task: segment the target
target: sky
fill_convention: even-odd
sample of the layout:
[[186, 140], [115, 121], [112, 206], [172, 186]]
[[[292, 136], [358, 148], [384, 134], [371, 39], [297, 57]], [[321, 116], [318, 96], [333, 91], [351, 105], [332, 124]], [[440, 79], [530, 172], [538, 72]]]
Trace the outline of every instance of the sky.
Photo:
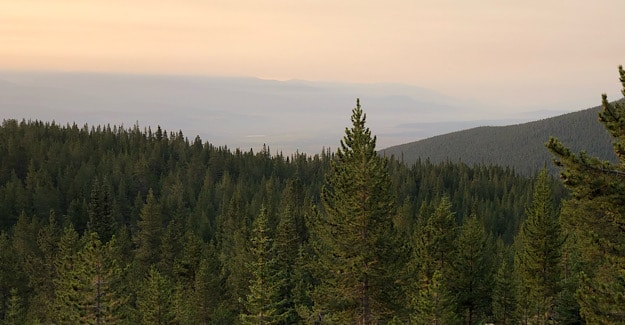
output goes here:
[[40, 0], [0, 0], [0, 70], [36, 70], [258, 77], [279, 80], [299, 79], [303, 80], [360, 83], [402, 83], [432, 89], [451, 96], [486, 103], [497, 109], [561, 108], [582, 109], [599, 104], [600, 93], [606, 93], [613, 98], [620, 97], [617, 66], [625, 63], [625, 39], [623, 35], [625, 4], [624, 0], [509, 0], [385, 0]]

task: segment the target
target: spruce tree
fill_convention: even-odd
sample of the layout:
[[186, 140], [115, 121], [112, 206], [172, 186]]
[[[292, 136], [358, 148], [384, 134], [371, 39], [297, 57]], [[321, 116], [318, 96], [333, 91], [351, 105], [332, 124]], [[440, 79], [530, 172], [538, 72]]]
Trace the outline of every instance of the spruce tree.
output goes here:
[[[583, 324], [580, 312], [580, 306], [575, 297], [576, 292], [580, 285], [580, 273], [582, 270], [582, 264], [580, 261], [580, 254], [578, 245], [579, 241], [575, 233], [570, 231], [565, 227], [562, 228], [565, 235], [565, 241], [563, 245], [561, 266], [562, 274], [560, 284], [560, 291], [556, 300], [556, 319], [558, 323], [567, 324]], [[560, 215], [567, 214], [563, 210]]]
[[54, 298], [54, 287], [53, 282], [56, 275], [55, 261], [58, 257], [58, 245], [61, 235], [61, 230], [56, 221], [55, 211], [51, 211], [48, 224], [42, 227], [37, 234], [37, 241], [38, 253], [30, 256], [23, 270], [28, 272], [30, 285], [34, 291], [34, 295], [30, 297], [29, 301], [30, 307], [29, 314], [34, 316], [45, 322], [52, 321], [49, 317], [52, 313], [52, 302]]
[[321, 271], [319, 279], [320, 283], [315, 290], [313, 300], [323, 319], [344, 323], [370, 324], [383, 322], [391, 318], [393, 313], [397, 311], [397, 302], [399, 298], [398, 287], [395, 282], [398, 270], [397, 264], [403, 261], [398, 255], [399, 248], [392, 222], [396, 212], [395, 200], [392, 193], [386, 159], [377, 155], [375, 148], [376, 138], [366, 126], [366, 117], [358, 100], [356, 106], [352, 111], [352, 127], [345, 130], [345, 135], [335, 156], [331, 163], [331, 171], [326, 176], [326, 183], [322, 190], [323, 211], [320, 215], [321, 219], [316, 222], [314, 232], [319, 242], [315, 245]]
[[[602, 97], [602, 110], [599, 114], [599, 120], [614, 139], [613, 146], [617, 159], [615, 163], [588, 156], [584, 151], [576, 154], [555, 138], [550, 139], [547, 146], [555, 157], [555, 165], [562, 167], [560, 175], [564, 184], [571, 192], [571, 198], [566, 202], [562, 220], [574, 233], [577, 239], [583, 266], [580, 286], [577, 292], [577, 299], [580, 305], [580, 313], [586, 322], [597, 324], [625, 323], [625, 273], [623, 269], [625, 262], [625, 103], [621, 101], [610, 103], [604, 93]], [[623, 87], [622, 92], [625, 96], [625, 70], [619, 65], [620, 80]]]
[[247, 264], [250, 260], [248, 248], [249, 231], [248, 227], [243, 219], [243, 204], [240, 194], [236, 194], [230, 200], [229, 204], [224, 204], [217, 233], [216, 240], [219, 253], [219, 260], [222, 268], [220, 275], [224, 282], [225, 294], [222, 301], [227, 301], [224, 305], [237, 315], [241, 314], [243, 310], [243, 298], [248, 292], [251, 275], [247, 270]]
[[145, 325], [152, 324], [173, 324], [175, 315], [173, 308], [174, 296], [173, 298], [174, 286], [169, 278], [163, 275], [157, 270], [155, 266], [151, 266], [148, 271], [146, 277], [143, 281], [143, 284], [137, 294], [137, 311], [140, 323]]
[[475, 324], [485, 320], [490, 311], [493, 282], [492, 261], [492, 247], [481, 220], [474, 213], [464, 222], [457, 239], [455, 257], [451, 262], [450, 283], [450, 290], [456, 294], [456, 301], [459, 314], [464, 320], [464, 324]]
[[8, 325], [17, 325], [24, 324], [26, 320], [26, 315], [24, 305], [22, 299], [19, 294], [17, 288], [13, 288], [10, 290], [10, 294], [6, 309], [4, 313], [4, 319], [2, 323]]
[[517, 247], [515, 265], [522, 285], [527, 294], [528, 302], [527, 318], [536, 320], [537, 324], [545, 324], [554, 318], [555, 299], [559, 292], [559, 285], [561, 273], [560, 267], [563, 241], [558, 216], [558, 211], [554, 206], [552, 190], [547, 170], [543, 169], [539, 174], [536, 181], [531, 207], [527, 211], [527, 218], [522, 224], [518, 239], [520, 243]]
[[152, 265], [156, 264], [160, 259], [160, 255], [163, 232], [163, 219], [161, 207], [157, 201], [151, 189], [148, 194], [147, 199], [141, 210], [137, 225], [139, 229], [133, 240], [136, 246], [135, 255], [135, 259], [143, 273]]
[[214, 311], [222, 300], [223, 289], [221, 285], [219, 274], [221, 267], [215, 247], [211, 242], [206, 249], [201, 259], [194, 277], [192, 297], [191, 298], [195, 311], [197, 322], [203, 324], [208, 324], [213, 317]]
[[494, 278], [494, 284], [492, 296], [492, 310], [494, 319], [497, 324], [508, 325], [515, 324], [514, 319], [516, 305], [514, 273], [512, 263], [506, 258], [504, 258], [498, 268]]
[[253, 232], [251, 240], [250, 255], [252, 260], [247, 269], [252, 271], [253, 276], [249, 286], [249, 293], [246, 297], [244, 305], [247, 312], [241, 314], [241, 319], [244, 324], [277, 324], [286, 319], [287, 313], [280, 310], [281, 305], [285, 302], [281, 301], [280, 290], [282, 288], [284, 279], [282, 275], [283, 271], [276, 268], [276, 260], [272, 243], [273, 239], [269, 234], [268, 221], [265, 208], [262, 207], [259, 215], [254, 222]]
[[65, 324], [75, 324], [80, 323], [79, 300], [76, 296], [75, 290], [81, 286], [79, 279], [74, 276], [74, 268], [78, 263], [78, 252], [80, 247], [79, 236], [71, 224], [65, 228], [60, 240], [58, 255], [55, 265], [58, 275], [54, 280], [55, 298], [53, 304], [53, 312], [48, 316], [54, 323]]
[[98, 233], [99, 238], [104, 242], [108, 242], [114, 233], [115, 233], [117, 224], [113, 214], [113, 203], [112, 192], [105, 177], [102, 185], [97, 177], [94, 181], [88, 205], [88, 209], [89, 221], [88, 225], [89, 231]]
[[452, 206], [448, 196], [443, 196], [433, 213], [429, 216], [422, 216], [417, 226], [414, 236], [414, 261], [428, 277], [432, 277], [433, 273], [437, 270], [441, 272], [441, 276], [445, 279], [449, 271], [455, 250], [455, 242], [458, 235], [455, 213], [452, 210]]
[[[60, 323], [77, 321], [82, 324], [108, 324], [118, 322], [121, 318], [120, 310], [128, 301], [127, 295], [118, 291], [116, 287], [120, 280], [121, 271], [112, 253], [112, 246], [114, 242], [114, 237], [106, 244], [102, 244], [96, 232], [83, 236], [84, 244], [77, 254], [64, 257], [57, 284], [56, 294], [60, 298], [58, 308], [66, 315], [58, 319]], [[71, 244], [71, 237], [66, 237], [67, 243]], [[71, 236], [71, 230], [64, 235]]]
[[452, 293], [445, 287], [441, 272], [437, 269], [430, 278], [426, 278], [422, 274], [421, 285], [416, 297], [413, 302], [413, 313], [411, 316], [411, 322], [418, 324], [428, 324], [437, 325], [454, 324], [458, 322], [457, 316], [454, 309], [454, 301]]
[[280, 212], [278, 224], [275, 233], [273, 244], [273, 249], [276, 256], [276, 267], [281, 270], [282, 281], [280, 291], [280, 296], [284, 303], [279, 306], [279, 310], [286, 313], [286, 323], [293, 323], [297, 321], [298, 317], [295, 311], [294, 291], [296, 283], [294, 268], [298, 257], [301, 239], [297, 231], [297, 219], [295, 205], [286, 194], [283, 199], [282, 207]]
[[412, 319], [418, 323], [422, 320], [428, 320], [442, 324], [450, 323], [455, 320], [456, 300], [451, 291], [452, 263], [455, 250], [455, 242], [457, 238], [457, 228], [454, 214], [451, 209], [451, 203], [447, 196], [443, 196], [435, 210], [429, 215], [422, 215], [427, 213], [428, 209], [423, 205], [421, 211], [422, 218], [418, 220], [418, 224], [415, 229], [412, 260], [408, 268], [412, 279], [409, 285], [411, 289], [409, 293], [410, 299], [409, 305]]

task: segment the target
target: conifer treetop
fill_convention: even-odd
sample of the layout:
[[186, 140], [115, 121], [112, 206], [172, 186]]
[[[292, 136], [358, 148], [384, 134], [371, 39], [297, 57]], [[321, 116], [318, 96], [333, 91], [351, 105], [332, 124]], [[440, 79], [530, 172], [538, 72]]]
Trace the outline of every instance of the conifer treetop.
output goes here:
[[368, 158], [376, 154], [375, 150], [376, 142], [376, 136], [372, 137], [370, 129], [366, 125], [366, 113], [364, 113], [361, 107], [359, 98], [356, 101], [356, 107], [352, 109], [352, 114], [351, 119], [352, 125], [351, 129], [347, 127], [345, 129], [345, 135], [340, 143], [340, 147], [337, 153], [341, 161], [345, 155], [350, 155], [352, 150], [354, 155], [359, 154], [365, 154], [367, 158]]

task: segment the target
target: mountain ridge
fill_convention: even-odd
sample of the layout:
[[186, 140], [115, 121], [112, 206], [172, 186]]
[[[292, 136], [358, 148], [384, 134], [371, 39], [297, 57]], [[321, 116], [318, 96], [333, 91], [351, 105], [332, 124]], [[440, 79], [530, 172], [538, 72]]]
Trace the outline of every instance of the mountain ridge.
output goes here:
[[575, 152], [585, 151], [592, 156], [596, 156], [603, 160], [615, 161], [611, 138], [597, 118], [602, 107], [594, 107], [583, 110], [530, 122], [503, 126], [482, 126], [453, 132], [383, 149], [378, 152], [386, 156], [392, 156], [410, 165], [419, 160], [429, 160], [434, 163], [443, 161], [462, 162], [470, 165], [477, 164], [497, 165], [514, 168], [517, 172], [530, 176], [545, 165], [550, 169], [555, 170], [551, 163], [552, 157], [544, 145], [551, 137], [556, 137]]

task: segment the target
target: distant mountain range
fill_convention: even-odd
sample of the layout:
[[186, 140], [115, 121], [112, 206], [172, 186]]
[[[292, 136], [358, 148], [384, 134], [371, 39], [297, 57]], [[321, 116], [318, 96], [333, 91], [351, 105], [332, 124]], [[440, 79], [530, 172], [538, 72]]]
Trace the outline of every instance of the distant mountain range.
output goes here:
[[296, 151], [314, 154], [321, 152], [322, 148], [337, 148], [357, 97], [360, 98], [369, 126], [378, 139], [377, 146], [381, 148], [481, 125], [508, 125], [561, 114], [565, 111], [527, 109], [523, 111], [495, 110], [484, 104], [450, 97], [432, 90], [403, 84], [387, 83], [357, 84], [294, 80], [283, 81], [249, 78], [194, 76], [101, 74], [90, 73], [0, 71], [0, 119], [27, 119], [93, 125], [116, 125], [148, 127], [154, 128], [159, 125], [168, 132], [182, 130], [187, 137], [193, 138], [197, 135], [214, 145], [245, 150], [261, 148], [266, 143], [273, 153], [280, 151], [287, 155]]
[[597, 118], [601, 107], [593, 108], [527, 123], [505, 126], [483, 126], [432, 137], [422, 140], [391, 147], [381, 150], [382, 154], [399, 159], [410, 165], [420, 159], [424, 162], [427, 158], [432, 162], [438, 162], [447, 161], [456, 162], [460, 161], [470, 165], [477, 164], [508, 166], [513, 168], [521, 174], [531, 175], [544, 166], [553, 169], [552, 156], [545, 147], [545, 143], [552, 137], [556, 137], [575, 152], [583, 150], [589, 154], [605, 160], [616, 161], [612, 146], [612, 139]]
[[[256, 150], [267, 144], [273, 153], [280, 151], [288, 155], [296, 151], [314, 154], [321, 152], [322, 148], [336, 148], [349, 121], [350, 112], [359, 97], [367, 116], [367, 123], [378, 139], [378, 148], [386, 148], [383, 154], [395, 156], [409, 164], [419, 159], [462, 161], [469, 164], [482, 163], [510, 166], [522, 173], [530, 173], [550, 162], [551, 158], [544, 145], [551, 135], [557, 137], [576, 150], [586, 149], [589, 153], [608, 159], [613, 159], [610, 141], [604, 129], [597, 121], [598, 108], [547, 118], [564, 112], [545, 109], [511, 112], [486, 108], [482, 103], [470, 102], [447, 96], [432, 90], [408, 85], [388, 83], [356, 84], [293, 80], [283, 81], [248, 78], [193, 76], [106, 74], [54, 72], [22, 72], [0, 71], [0, 119], [25, 119], [95, 125], [117, 125], [161, 128], [175, 132], [179, 130], [192, 139], [197, 135], [214, 145]], [[426, 139], [408, 143], [416, 139]]]

